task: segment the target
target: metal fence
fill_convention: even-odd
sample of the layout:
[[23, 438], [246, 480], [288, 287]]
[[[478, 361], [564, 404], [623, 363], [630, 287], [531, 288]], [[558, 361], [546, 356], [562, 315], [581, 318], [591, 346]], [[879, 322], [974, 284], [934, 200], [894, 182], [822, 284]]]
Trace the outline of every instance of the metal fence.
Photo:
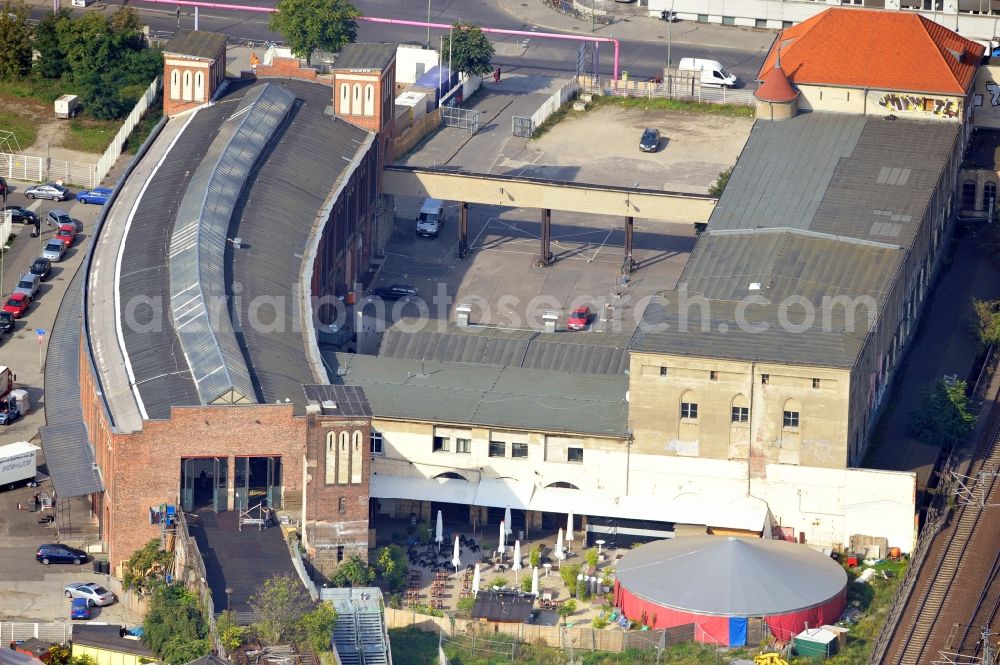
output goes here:
[[125, 142], [141, 119], [143, 115], [158, 95], [161, 85], [161, 77], [156, 77], [125, 119], [114, 138], [97, 163], [94, 176], [95, 183], [101, 182], [121, 155]]
[[0, 627], [0, 644], [5, 645], [4, 648], [13, 641], [20, 641], [35, 638], [48, 642], [64, 643], [70, 641], [72, 637], [72, 625], [68, 623], [15, 623], [1, 622]]
[[22, 154], [0, 153], [0, 174], [9, 179], [38, 182], [59, 180], [67, 184], [85, 188], [95, 187], [95, 164], [82, 163], [51, 159], [44, 157]]
[[455, 106], [441, 106], [441, 120], [444, 125], [448, 127], [456, 127], [467, 130], [474, 134], [478, 131], [480, 119], [480, 111], [471, 109], [465, 109]]
[[601, 79], [596, 81], [591, 76], [579, 76], [580, 92], [611, 96], [642, 98], [659, 98], [702, 103], [724, 104], [753, 107], [755, 103], [754, 90], [750, 87], [738, 89], [707, 87], [702, 86], [693, 78], [686, 76], [670, 76], [665, 80], [661, 79], [652, 81], [628, 80], [623, 79], [618, 81]]
[[4, 251], [2, 249], [7, 243], [12, 232], [12, 214], [8, 212], [0, 214], [0, 251]]

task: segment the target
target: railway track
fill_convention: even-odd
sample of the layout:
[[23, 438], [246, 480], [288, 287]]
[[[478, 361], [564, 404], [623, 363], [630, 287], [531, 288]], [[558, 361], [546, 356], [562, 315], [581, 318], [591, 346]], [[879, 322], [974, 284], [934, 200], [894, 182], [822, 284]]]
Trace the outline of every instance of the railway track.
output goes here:
[[1000, 550], [994, 558], [991, 570], [968, 623], [965, 624], [958, 644], [957, 651], [960, 655], [979, 656], [982, 645], [981, 640], [981, 627], [992, 625], [994, 619], [1000, 609], [1000, 586], [997, 582], [1000, 575]]
[[[925, 662], [927, 648], [947, 598], [957, 578], [973, 535], [985, 516], [983, 507], [976, 504], [964, 504], [957, 509], [952, 519], [953, 526], [947, 537], [947, 544], [939, 556], [934, 567], [929, 567], [927, 573], [933, 572], [925, 594], [919, 599], [916, 611], [912, 613], [903, 633], [902, 646], [882, 662], [897, 665], [919, 665]], [[996, 483], [996, 475], [979, 476], [980, 472], [995, 472], [1000, 466], [1000, 420], [995, 419], [980, 445], [987, 448], [986, 458], [973, 466], [972, 475], [978, 478], [973, 492], [981, 492], [988, 499], [993, 496]], [[963, 635], [963, 642], [969, 636]]]

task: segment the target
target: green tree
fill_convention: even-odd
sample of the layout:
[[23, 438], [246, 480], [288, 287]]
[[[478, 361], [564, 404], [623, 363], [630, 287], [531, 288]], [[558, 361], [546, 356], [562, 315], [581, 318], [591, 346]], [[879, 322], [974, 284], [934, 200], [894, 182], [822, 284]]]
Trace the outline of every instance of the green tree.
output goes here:
[[279, 0], [276, 6], [276, 12], [272, 14], [269, 26], [270, 30], [281, 34], [296, 57], [305, 58], [309, 63], [314, 50], [324, 50], [336, 54], [347, 44], [355, 41], [357, 36], [357, 20], [362, 14], [347, 0]]
[[227, 610], [222, 613], [217, 621], [216, 626], [220, 640], [223, 646], [227, 651], [232, 652], [236, 650], [243, 642], [246, 635], [246, 627], [239, 625], [232, 611]]
[[332, 650], [332, 635], [337, 619], [337, 615], [331, 603], [322, 602], [314, 609], [303, 616], [300, 622], [301, 629], [309, 646], [316, 652], [326, 652]]
[[264, 642], [272, 645], [284, 643], [298, 636], [300, 622], [305, 614], [310, 611], [312, 604], [300, 580], [289, 575], [277, 575], [267, 580], [256, 589], [249, 602], [252, 609], [261, 617], [261, 621], [254, 626], [258, 634]]
[[82, 100], [85, 109], [91, 117], [101, 120], [111, 120], [124, 115], [127, 106], [119, 96], [119, 90], [116, 84], [116, 79], [113, 74], [109, 73], [100, 74], [95, 72], [88, 75], [81, 82], [84, 88]]
[[162, 586], [165, 582], [165, 573], [171, 569], [173, 562], [173, 554], [167, 552], [161, 548], [159, 539], [151, 539], [141, 548], [135, 551], [125, 564], [122, 585], [124, 589], [134, 591], [140, 594], [146, 594]]
[[149, 608], [143, 622], [144, 633], [143, 640], [158, 656], [170, 665], [182, 665], [210, 652], [205, 622], [201, 609], [196, 599], [181, 585], [170, 585], [157, 588], [150, 599]]
[[567, 587], [571, 590], [575, 590], [578, 576], [581, 569], [581, 564], [575, 564], [565, 565], [565, 564], [561, 566], [560, 575]]
[[115, 44], [109, 18], [103, 14], [95, 12], [88, 12], [84, 16], [57, 24], [61, 48], [65, 58], [66, 72], [74, 82], [83, 82], [97, 74], [109, 72], [115, 59]]
[[976, 334], [980, 343], [984, 347], [1000, 343], [1000, 300], [984, 301], [974, 300], [973, 305], [975, 317]]
[[352, 555], [341, 562], [331, 580], [334, 585], [339, 587], [356, 586], [366, 586], [372, 583], [375, 578], [375, 571], [356, 555]]
[[60, 78], [65, 70], [65, 58], [59, 33], [69, 28], [60, 27], [60, 23], [67, 23], [71, 21], [71, 15], [68, 9], [62, 7], [57, 14], [46, 14], [35, 27], [34, 49], [39, 52], [33, 66], [35, 75], [52, 79]]
[[399, 590], [404, 586], [408, 570], [408, 560], [405, 552], [399, 545], [391, 544], [379, 550], [374, 567], [376, 578], [384, 582], [391, 591]]
[[562, 618], [565, 624], [567, 618], [576, 612], [577, 608], [576, 601], [573, 599], [568, 599], [560, 605], [557, 611], [558, 615]]
[[484, 75], [492, 70], [492, 59], [495, 53], [494, 47], [480, 27], [467, 22], [456, 21], [451, 32], [450, 57], [453, 71], [480, 76]]
[[137, 10], [133, 7], [119, 6], [112, 14], [109, 21], [109, 25], [112, 32], [117, 35], [125, 35], [131, 37], [135, 35], [142, 35], [143, 22]]
[[22, 2], [15, 3], [7, 0], [0, 11], [0, 80], [12, 81], [22, 78], [30, 72], [32, 61], [32, 29], [27, 22], [29, 11], [26, 5]]
[[967, 386], [965, 381], [950, 381], [942, 379], [933, 384], [925, 395], [920, 406], [911, 414], [909, 425], [911, 434], [920, 440], [930, 445], [942, 447], [959, 442], [971, 433], [975, 425], [975, 416], [969, 411], [968, 398], [966, 394]]
[[733, 166], [719, 173], [716, 181], [709, 189], [709, 194], [714, 197], [721, 197], [721, 196], [727, 185], [735, 167]]
[[585, 555], [585, 559], [589, 567], [596, 567], [599, 561], [599, 551], [595, 548], [591, 548], [586, 551]]

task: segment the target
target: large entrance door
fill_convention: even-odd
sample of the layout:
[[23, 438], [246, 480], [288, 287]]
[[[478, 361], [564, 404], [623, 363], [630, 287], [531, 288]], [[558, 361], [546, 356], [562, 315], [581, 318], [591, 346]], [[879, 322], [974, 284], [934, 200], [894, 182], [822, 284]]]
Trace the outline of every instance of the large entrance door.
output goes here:
[[183, 511], [192, 512], [199, 509], [210, 508], [216, 512], [226, 510], [227, 480], [227, 473], [228, 457], [211, 457], [209, 458], [185, 458], [181, 460], [181, 507]]
[[236, 506], [237, 510], [244, 510], [261, 505], [265, 501], [270, 508], [281, 509], [281, 457], [237, 457], [235, 461], [235, 484]]

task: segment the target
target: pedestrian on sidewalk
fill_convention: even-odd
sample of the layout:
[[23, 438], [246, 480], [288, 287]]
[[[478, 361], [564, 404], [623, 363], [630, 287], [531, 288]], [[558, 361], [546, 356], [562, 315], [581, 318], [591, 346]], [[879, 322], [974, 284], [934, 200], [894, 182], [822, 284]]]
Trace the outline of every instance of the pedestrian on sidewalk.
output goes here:
[[494, 79], [495, 83], [499, 84], [501, 80], [501, 68], [499, 65], [494, 72]]

